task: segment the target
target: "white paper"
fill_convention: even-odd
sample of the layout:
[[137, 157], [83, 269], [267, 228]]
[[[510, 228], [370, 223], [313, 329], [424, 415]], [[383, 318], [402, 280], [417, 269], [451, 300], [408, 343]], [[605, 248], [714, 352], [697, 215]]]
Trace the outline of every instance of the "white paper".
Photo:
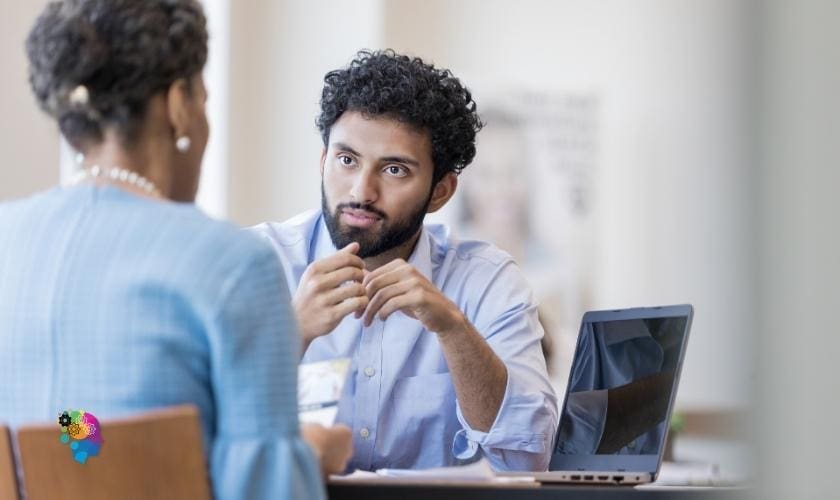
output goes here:
[[360, 481], [364, 482], [377, 481], [386, 482], [390, 481], [427, 483], [475, 482], [505, 484], [510, 483], [529, 483], [536, 484], [534, 477], [528, 476], [506, 477], [497, 477], [495, 473], [487, 460], [483, 458], [469, 465], [423, 469], [379, 469], [374, 472], [356, 470], [350, 474], [341, 476], [334, 475], [329, 478], [334, 481]]
[[299, 421], [303, 423], [315, 423], [328, 427], [334, 424], [338, 409], [338, 404], [351, 362], [349, 357], [304, 364], [299, 365], [298, 380]]
[[451, 480], [491, 480], [495, 478], [495, 474], [491, 467], [486, 459], [483, 458], [475, 462], [464, 466], [445, 467], [414, 470], [416, 469], [380, 469], [375, 472], [379, 475], [389, 477], [416, 478], [429, 478]]

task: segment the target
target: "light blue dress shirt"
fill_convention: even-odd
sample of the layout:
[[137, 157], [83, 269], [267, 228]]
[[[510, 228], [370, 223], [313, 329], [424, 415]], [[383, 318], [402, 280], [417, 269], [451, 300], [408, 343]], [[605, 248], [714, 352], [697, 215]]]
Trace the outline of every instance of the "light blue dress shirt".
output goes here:
[[14, 426], [31, 422], [54, 422], [64, 409], [84, 409], [102, 420], [166, 406], [189, 403], [199, 406], [214, 495], [220, 499], [317, 499], [325, 497], [319, 467], [309, 447], [299, 438], [296, 399], [296, 367], [300, 347], [284, 277], [270, 246], [227, 223], [211, 220], [190, 204], [152, 202], [114, 187], [83, 186], [58, 188], [18, 201], [0, 204], [0, 365], [4, 373], [0, 393], [0, 419]]
[[[507, 367], [508, 377], [503, 403], [489, 433], [472, 429], [461, 414], [447, 364], [436, 335], [424, 329], [421, 323], [399, 312], [382, 321], [377, 318], [367, 329], [360, 320], [348, 315], [331, 334], [315, 339], [306, 351], [303, 363], [347, 356], [352, 359], [351, 372], [339, 405], [337, 420], [352, 428], [355, 452], [349, 469], [374, 470], [380, 468], [424, 468], [468, 463], [484, 455], [497, 470], [546, 470], [557, 425], [556, 397], [548, 378], [540, 341], [543, 335], [532, 293], [510, 256], [485, 242], [453, 240], [444, 225], [426, 225], [408, 261], [460, 308]], [[252, 229], [272, 243], [282, 263], [292, 294], [309, 264], [336, 252], [319, 210], [307, 212], [284, 223], [264, 223]]]

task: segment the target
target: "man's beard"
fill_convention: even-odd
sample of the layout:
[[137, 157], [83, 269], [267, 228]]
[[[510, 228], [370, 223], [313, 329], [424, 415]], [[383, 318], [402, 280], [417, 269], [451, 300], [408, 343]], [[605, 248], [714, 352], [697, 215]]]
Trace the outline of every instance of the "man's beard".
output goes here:
[[[407, 242], [421, 229], [425, 215], [431, 200], [431, 190], [426, 200], [406, 217], [389, 223], [389, 217], [383, 212], [371, 205], [353, 202], [338, 204], [333, 212], [330, 211], [322, 182], [322, 209], [323, 217], [333, 243], [337, 249], [343, 248], [352, 242], [358, 242], [360, 246], [358, 256], [362, 258], [374, 257], [393, 249]], [[380, 232], [370, 229], [348, 226], [344, 225], [339, 221], [343, 209], [355, 209], [368, 211], [380, 217], [383, 226]]]

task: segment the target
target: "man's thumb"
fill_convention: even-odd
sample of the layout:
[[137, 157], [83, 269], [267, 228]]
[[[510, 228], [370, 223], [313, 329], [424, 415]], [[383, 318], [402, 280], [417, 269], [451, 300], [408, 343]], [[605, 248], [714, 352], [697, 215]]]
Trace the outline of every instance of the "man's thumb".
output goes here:
[[359, 243], [354, 241], [350, 243], [344, 247], [339, 251], [344, 252], [346, 252], [345, 251], [353, 254], [357, 254], [360, 248], [360, 244]]

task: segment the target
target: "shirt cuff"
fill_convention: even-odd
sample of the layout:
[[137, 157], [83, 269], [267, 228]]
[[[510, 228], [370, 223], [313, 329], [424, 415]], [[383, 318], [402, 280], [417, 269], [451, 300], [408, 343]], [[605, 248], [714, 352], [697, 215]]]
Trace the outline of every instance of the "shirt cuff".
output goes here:
[[[551, 436], [543, 433], [519, 432], [509, 432], [513, 429], [518, 430], [540, 428], [539, 416], [546, 403], [539, 393], [517, 393], [513, 388], [512, 378], [509, 373], [507, 378], [505, 394], [495, 420], [488, 432], [476, 430], [469, 426], [461, 411], [460, 405], [456, 405], [456, 415], [463, 428], [455, 434], [452, 445], [452, 455], [459, 460], [468, 460], [474, 457], [481, 448], [487, 450], [492, 449], [509, 450], [540, 454], [545, 454]], [[555, 425], [552, 421], [549, 425]]]

